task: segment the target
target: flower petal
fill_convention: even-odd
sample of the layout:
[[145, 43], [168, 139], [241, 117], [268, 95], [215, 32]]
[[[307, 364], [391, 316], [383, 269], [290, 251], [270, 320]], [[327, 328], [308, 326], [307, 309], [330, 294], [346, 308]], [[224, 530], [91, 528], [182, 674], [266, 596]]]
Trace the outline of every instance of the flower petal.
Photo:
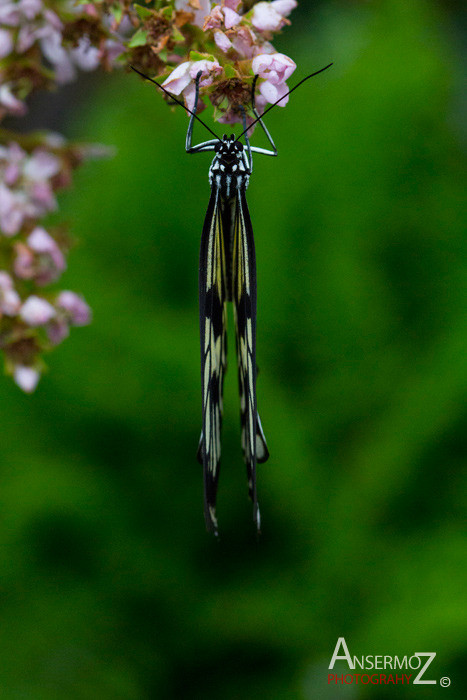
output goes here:
[[4, 58], [10, 54], [13, 48], [13, 40], [11, 35], [9, 31], [5, 29], [0, 29], [0, 59]]
[[7, 109], [9, 113], [16, 116], [20, 116], [24, 115], [27, 109], [25, 103], [20, 100], [13, 94], [9, 85], [8, 84], [4, 84], [0, 86], [0, 105], [2, 105]]
[[276, 32], [282, 27], [285, 22], [283, 16], [273, 8], [271, 3], [267, 2], [259, 2], [253, 7], [252, 23], [253, 27], [259, 31]]
[[274, 0], [271, 3], [271, 7], [278, 13], [284, 17], [288, 16], [292, 11], [292, 10], [296, 8], [298, 4], [296, 0]]
[[184, 62], [177, 66], [162, 84], [164, 88], [176, 95], [178, 95], [189, 85], [191, 78], [189, 71], [193, 62], [189, 61], [188, 62]]
[[241, 16], [233, 10], [228, 7], [224, 7], [224, 22], [226, 29], [230, 29], [241, 22]]
[[[288, 91], [288, 87], [285, 83], [275, 84], [265, 81], [260, 85], [259, 89], [261, 94], [266, 101], [272, 104], [277, 102], [281, 97], [285, 96]], [[285, 106], [290, 98], [287, 95], [282, 101], [278, 103], [278, 106]]]
[[189, 72], [193, 81], [201, 70], [202, 75], [200, 81], [200, 86], [209, 86], [212, 82], [212, 75], [216, 75], [222, 73], [223, 70], [217, 61], [210, 61], [206, 59], [204, 59], [193, 62]]
[[14, 316], [18, 313], [21, 306], [21, 301], [18, 294], [14, 288], [12, 279], [9, 274], [3, 271], [0, 271], [0, 314], [2, 313], [8, 316]]
[[25, 393], [32, 393], [36, 388], [41, 375], [38, 370], [32, 367], [17, 365], [15, 368], [13, 376], [15, 382]]
[[36, 327], [44, 325], [54, 317], [56, 313], [56, 311], [52, 305], [44, 299], [34, 295], [31, 295], [24, 303], [22, 307], [21, 306], [20, 316], [25, 323], [32, 327]]
[[225, 53], [232, 47], [232, 43], [225, 33], [217, 29], [214, 34], [214, 38], [215, 42], [219, 49]]
[[72, 325], [81, 326], [89, 324], [92, 316], [91, 309], [84, 300], [84, 299], [72, 291], [67, 290], [60, 293], [56, 300], [56, 306], [69, 314]]

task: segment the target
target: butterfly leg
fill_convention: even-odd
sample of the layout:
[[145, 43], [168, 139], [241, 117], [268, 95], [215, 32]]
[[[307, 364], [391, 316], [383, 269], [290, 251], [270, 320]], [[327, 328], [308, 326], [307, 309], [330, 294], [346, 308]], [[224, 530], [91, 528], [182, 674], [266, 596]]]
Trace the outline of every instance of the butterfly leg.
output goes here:
[[197, 75], [195, 81], [195, 98], [193, 112], [190, 117], [186, 138], [186, 153], [197, 153], [205, 151], [213, 151], [218, 139], [214, 140], [214, 139], [192, 146], [192, 140], [195, 117], [199, 99], [199, 85], [202, 72], [200, 71]]
[[255, 101], [255, 92], [258, 75], [255, 75], [252, 87], [252, 93], [251, 100], [252, 110], [255, 116], [258, 120], [262, 128], [265, 133], [268, 140], [271, 145], [273, 150], [271, 151], [265, 149], [254, 147], [250, 149], [253, 151], [264, 155], [277, 156], [278, 154], [277, 149], [271, 136], [267, 128], [258, 112], [256, 108]]
[[246, 115], [244, 107], [240, 105], [240, 109], [242, 114], [242, 119], [245, 141], [248, 153], [248, 158], [244, 153], [245, 159], [245, 164], [247, 168], [249, 175], [251, 175], [253, 170], [253, 164], [252, 151], [247, 131]]

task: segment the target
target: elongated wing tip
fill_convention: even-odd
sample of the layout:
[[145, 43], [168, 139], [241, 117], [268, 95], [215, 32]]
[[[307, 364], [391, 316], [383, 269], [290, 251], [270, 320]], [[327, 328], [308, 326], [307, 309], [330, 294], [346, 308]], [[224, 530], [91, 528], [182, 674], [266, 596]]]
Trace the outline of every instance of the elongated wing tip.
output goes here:
[[257, 502], [256, 501], [254, 508], [254, 521], [256, 525], [257, 531], [257, 535], [261, 534], [261, 518], [259, 506]]
[[217, 539], [218, 535], [218, 526], [216, 514], [215, 507], [206, 504], [205, 513], [205, 520], [207, 531], [211, 534], [213, 534]]
[[201, 431], [201, 434], [197, 450], [196, 456], [197, 460], [202, 467], [204, 463], [203, 460], [203, 451], [202, 453], [203, 447], [203, 431]]

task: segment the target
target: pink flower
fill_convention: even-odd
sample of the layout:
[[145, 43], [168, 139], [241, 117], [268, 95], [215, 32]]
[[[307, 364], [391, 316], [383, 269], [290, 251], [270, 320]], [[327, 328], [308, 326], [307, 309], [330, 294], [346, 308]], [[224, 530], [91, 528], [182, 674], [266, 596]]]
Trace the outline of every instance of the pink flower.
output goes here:
[[3, 234], [7, 236], [12, 236], [18, 233], [27, 214], [25, 207], [26, 202], [24, 194], [13, 192], [2, 183], [0, 183], [0, 229]]
[[55, 315], [56, 311], [52, 305], [44, 299], [35, 295], [31, 295], [24, 303], [21, 308], [19, 315], [24, 322], [31, 327], [35, 327], [42, 326], [49, 322]]
[[253, 72], [266, 80], [273, 85], [277, 85], [287, 80], [292, 74], [296, 68], [294, 61], [285, 55], [280, 53], [272, 54], [260, 54], [253, 59], [252, 66]]
[[26, 246], [21, 242], [16, 244], [15, 248], [16, 256], [13, 267], [16, 276], [22, 279], [31, 279], [34, 275], [34, 253]]
[[[27, 109], [25, 104], [20, 100], [12, 94], [11, 86], [6, 83], [0, 86], [0, 107], [4, 107], [6, 112], [12, 115], [19, 116], [24, 115]], [[2, 110], [0, 108], [0, 114]]]
[[255, 105], [257, 110], [260, 115], [262, 114], [268, 102], [261, 93], [255, 96]]
[[[195, 105], [196, 89], [194, 83], [190, 83], [187, 88], [183, 91], [183, 94], [187, 108], [192, 111], [196, 110], [195, 109]], [[205, 103], [199, 99], [197, 107], [197, 113], [202, 112], [206, 107]]]
[[[119, 41], [112, 39], [107, 39], [106, 41], [100, 57], [100, 61], [107, 65], [111, 66], [122, 53], [126, 50], [123, 44]], [[167, 60], [171, 60], [169, 56]], [[176, 59], [179, 59], [178, 55]]]
[[62, 38], [60, 32], [52, 32], [41, 40], [41, 46], [42, 52], [48, 61], [53, 65], [55, 72], [55, 78], [57, 82], [62, 84], [74, 80], [76, 76], [77, 72], [69, 54], [62, 45]]
[[22, 13], [25, 18], [30, 20], [35, 18], [43, 9], [43, 5], [42, 0], [21, 0], [18, 4], [20, 9]]
[[[177, 95], [183, 92], [188, 109], [194, 110], [195, 88], [194, 82], [198, 72], [202, 73], [200, 84], [201, 87], [209, 86], [213, 80], [213, 76], [220, 74], [223, 70], [217, 61], [204, 60], [185, 62], [176, 67], [162, 85], [169, 91]], [[200, 100], [199, 107], [201, 110], [204, 106], [204, 104]]]
[[248, 59], [253, 57], [257, 51], [257, 37], [251, 30], [249, 27], [242, 25], [229, 32], [229, 37], [232, 43], [233, 47], [241, 57]]
[[41, 286], [49, 283], [58, 278], [61, 273], [66, 267], [66, 263], [63, 254], [54, 239], [42, 227], [36, 227], [29, 236], [26, 241], [27, 245], [21, 242], [17, 244], [15, 248], [17, 256], [14, 262], [14, 270], [16, 275], [23, 279], [34, 279], [37, 284]]
[[72, 59], [78, 68], [85, 71], [90, 71], [94, 70], [98, 67], [100, 60], [100, 53], [99, 49], [91, 45], [88, 37], [81, 37], [77, 47], [73, 48], [70, 52]]
[[71, 291], [66, 290], [61, 292], [57, 298], [55, 303], [58, 310], [62, 310], [66, 312], [68, 318], [71, 325], [78, 326], [83, 326], [89, 324], [92, 316], [90, 307], [86, 303], [82, 297]]
[[239, 14], [232, 9], [228, 7], [224, 7], [223, 10], [224, 18], [224, 22], [226, 29], [229, 29], [236, 25], [240, 23], [242, 18]]
[[201, 70], [202, 74], [200, 80], [200, 86], [203, 87], [211, 85], [213, 81], [213, 76], [218, 75], [223, 72], [223, 70], [217, 61], [212, 61], [204, 59], [195, 62], [191, 62], [191, 66], [189, 70], [189, 74], [194, 81], [197, 75]]
[[12, 142], [6, 147], [0, 146], [0, 173], [3, 166], [3, 180], [6, 185], [10, 187], [20, 178], [22, 163], [27, 155], [20, 146], [15, 142]]
[[288, 87], [285, 83], [281, 83], [276, 85], [268, 81], [266, 81], [259, 86], [260, 93], [266, 101], [272, 104], [276, 103], [281, 97], [285, 98], [279, 102], [277, 106], [285, 106], [290, 98], [288, 96], [284, 97], [288, 91]]
[[92, 45], [87, 37], [81, 37], [77, 47], [66, 49], [62, 46], [62, 35], [61, 30], [49, 25], [46, 32], [37, 36], [41, 39], [41, 48], [44, 55], [53, 65], [55, 72], [55, 78], [58, 83], [65, 83], [75, 79], [77, 72], [76, 67], [82, 70], [88, 71], [93, 70], [99, 65], [100, 59], [100, 50]]
[[275, 11], [276, 11], [280, 14], [285, 17], [289, 15], [292, 11], [292, 10], [296, 8], [298, 4], [296, 0], [272, 0], [271, 5]]
[[48, 35], [50, 30], [46, 27], [39, 28], [33, 24], [27, 24], [20, 27], [16, 42], [16, 51], [19, 53], [24, 53], [38, 40]]
[[252, 62], [252, 69], [254, 73], [265, 79], [265, 82], [261, 83], [259, 87], [260, 93], [264, 100], [272, 104], [284, 97], [278, 104], [284, 107], [288, 101], [288, 97], [285, 97], [288, 91], [285, 81], [292, 74], [296, 67], [294, 61], [283, 54], [277, 53], [272, 54], [261, 54], [255, 57]]
[[227, 37], [225, 33], [220, 30], [216, 30], [214, 34], [214, 39], [216, 44], [221, 51], [225, 53], [230, 49], [233, 45], [229, 38]]
[[38, 148], [33, 152], [31, 156], [24, 165], [24, 175], [28, 178], [34, 181], [41, 181], [51, 178], [59, 172], [61, 167], [60, 160], [54, 155], [43, 149]]
[[267, 32], [278, 32], [287, 22], [285, 18], [298, 4], [293, 0], [276, 0], [272, 2], [260, 2], [256, 4], [253, 9], [252, 24], [257, 30]]
[[8, 2], [0, 4], [0, 23], [13, 27], [16, 27], [19, 23], [21, 19], [20, 3]]
[[235, 0], [224, 1], [222, 3], [222, 7], [215, 5], [212, 9], [210, 13], [206, 18], [203, 26], [203, 30], [216, 29], [221, 28], [223, 24], [226, 29], [230, 29], [241, 22], [242, 18], [235, 10], [240, 3]]
[[32, 393], [37, 386], [40, 376], [39, 371], [33, 367], [21, 365], [16, 365], [13, 376], [15, 382], [25, 393]]
[[43, 14], [48, 27], [52, 28], [58, 32], [62, 31], [63, 25], [60, 19], [56, 13], [50, 9], [46, 8]]
[[210, 13], [206, 18], [203, 26], [203, 30], [206, 31], [210, 29], [221, 28], [224, 18], [221, 9], [219, 5], [215, 5]]
[[27, 239], [27, 243], [34, 252], [44, 255], [48, 255], [56, 268], [61, 272], [65, 269], [65, 262], [64, 257], [60, 249], [54, 239], [48, 234], [46, 230], [41, 227], [36, 227], [32, 232]]
[[29, 21], [34, 20], [44, 9], [42, 0], [20, 0], [17, 2], [11, 2], [8, 0], [0, 0], [0, 23], [12, 27], [18, 27], [24, 20]]
[[0, 28], [0, 59], [1, 59], [9, 55], [13, 49], [13, 40], [10, 32], [5, 29]]
[[2, 313], [8, 316], [16, 316], [21, 306], [21, 300], [13, 285], [13, 282], [9, 274], [3, 271], [0, 271], [0, 317]]
[[56, 346], [69, 336], [69, 325], [66, 318], [54, 318], [46, 325], [47, 334], [51, 343]]
[[55, 209], [57, 205], [50, 182], [45, 181], [40, 182], [33, 182], [31, 188], [31, 198], [30, 207], [27, 214], [32, 217], [41, 216], [47, 212]]
[[61, 160], [44, 148], [36, 148], [31, 155], [26, 154], [16, 143], [12, 143], [5, 147], [0, 147], [0, 203], [0, 227], [4, 235], [11, 236], [16, 234], [20, 229], [24, 220], [38, 217], [55, 208], [56, 204], [53, 187], [57, 185], [56, 177], [61, 174], [63, 169]]
[[189, 73], [192, 62], [184, 62], [177, 66], [162, 84], [164, 88], [176, 95], [178, 95], [188, 86], [191, 81], [191, 77]]

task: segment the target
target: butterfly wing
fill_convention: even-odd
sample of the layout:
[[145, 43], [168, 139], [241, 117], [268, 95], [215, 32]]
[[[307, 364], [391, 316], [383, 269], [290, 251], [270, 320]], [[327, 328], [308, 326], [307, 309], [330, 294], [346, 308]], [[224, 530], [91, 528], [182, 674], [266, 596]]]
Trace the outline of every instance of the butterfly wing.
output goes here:
[[259, 416], [257, 412], [256, 387], [256, 272], [255, 250], [252, 226], [247, 205], [244, 189], [238, 189], [233, 217], [233, 231], [232, 296], [236, 329], [236, 345], [237, 351], [243, 455], [246, 464], [250, 497], [254, 506], [254, 518], [259, 532], [260, 526], [260, 516], [257, 499], [256, 486], [256, 463], [266, 461], [269, 455]]
[[220, 193], [217, 187], [213, 187], [203, 228], [200, 253], [199, 284], [202, 399], [203, 411], [203, 425], [197, 459], [203, 464], [204, 480], [204, 508], [206, 525], [208, 530], [217, 534], [217, 522], [215, 510], [221, 451], [221, 435], [223, 404], [223, 384], [227, 363], [226, 326], [226, 300], [227, 296], [226, 269], [226, 256], [222, 222]]

